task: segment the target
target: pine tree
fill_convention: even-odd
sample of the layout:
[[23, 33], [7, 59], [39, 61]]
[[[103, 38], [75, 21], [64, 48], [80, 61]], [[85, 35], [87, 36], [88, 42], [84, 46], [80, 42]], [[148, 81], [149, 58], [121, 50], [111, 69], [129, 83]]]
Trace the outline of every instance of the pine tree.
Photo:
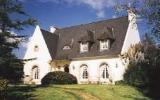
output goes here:
[[[36, 21], [31, 18], [30, 17], [30, 16], [26, 14], [23, 10], [22, 3], [17, 0], [0, 0], [0, 78], [4, 78], [10, 80], [11, 82], [15, 82], [21, 79], [23, 74], [23, 64], [21, 60], [17, 59], [17, 58], [13, 52], [14, 49], [18, 48], [18, 44], [21, 42], [21, 38], [25, 37], [23, 36], [17, 36], [13, 34], [11, 34], [11, 31], [14, 30], [18, 31], [23, 30], [25, 26], [32, 25], [34, 25]], [[23, 18], [17, 16], [25, 16], [25, 19]]]

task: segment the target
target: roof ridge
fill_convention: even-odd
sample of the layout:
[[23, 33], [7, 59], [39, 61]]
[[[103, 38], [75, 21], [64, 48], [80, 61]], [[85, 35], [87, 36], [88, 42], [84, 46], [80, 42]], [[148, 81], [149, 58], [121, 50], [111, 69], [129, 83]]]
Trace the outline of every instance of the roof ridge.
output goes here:
[[44, 29], [40, 28], [40, 31], [41, 29], [42, 33], [49, 34], [53, 36], [59, 36], [57, 34], [53, 33], [50, 32]]
[[74, 25], [61, 28], [57, 29], [57, 30], [61, 30], [65, 29], [72, 28], [85, 25], [93, 24], [102, 22], [107, 21], [118, 20], [122, 18], [129, 17], [127, 16], [120, 16], [122, 17], [115, 18], [111, 18], [97, 21], [90, 22], [85, 24]]

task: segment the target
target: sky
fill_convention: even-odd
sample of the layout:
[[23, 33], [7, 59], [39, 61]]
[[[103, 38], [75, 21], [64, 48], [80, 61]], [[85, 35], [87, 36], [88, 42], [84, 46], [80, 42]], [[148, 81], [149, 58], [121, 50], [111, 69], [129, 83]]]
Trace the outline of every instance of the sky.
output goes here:
[[101, 20], [109, 18], [115, 17], [115, 15], [112, 8], [116, 3], [115, 0], [21, 0], [24, 6], [24, 10], [30, 15], [34, 18], [38, 20], [39, 24], [42, 28], [47, 29], [50, 27], [48, 26], [54, 26], [62, 28], [63, 27], [86, 23], [94, 21]]
[[[54, 26], [60, 28], [67, 27], [75, 25], [83, 24], [97, 21], [101, 20], [114, 18], [118, 17], [113, 8], [120, 0], [19, 0], [22, 2], [25, 12], [38, 21], [38, 23], [42, 29], [49, 30], [50, 25], [51, 26]], [[21, 44], [20, 49], [16, 50], [16, 54], [19, 58], [23, 58], [27, 46], [27, 42], [25, 42]], [[20, 33], [28, 36], [28, 39], [33, 34], [35, 26], [31, 27], [26, 27], [25, 30], [21, 31]]]

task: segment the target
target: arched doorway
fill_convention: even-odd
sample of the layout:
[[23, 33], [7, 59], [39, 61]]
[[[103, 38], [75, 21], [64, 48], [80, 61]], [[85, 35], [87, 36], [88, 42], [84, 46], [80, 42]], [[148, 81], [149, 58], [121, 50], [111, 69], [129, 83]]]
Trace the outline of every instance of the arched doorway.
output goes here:
[[39, 79], [39, 70], [38, 66], [33, 66], [32, 71], [32, 79]]
[[68, 73], [69, 73], [69, 65], [64, 65], [64, 71]]
[[108, 81], [109, 79], [108, 66], [106, 63], [104, 63], [100, 65], [100, 82], [104, 82], [104, 83]]
[[82, 81], [86, 81], [87, 82], [89, 77], [88, 68], [88, 66], [84, 64], [80, 66], [80, 80]]

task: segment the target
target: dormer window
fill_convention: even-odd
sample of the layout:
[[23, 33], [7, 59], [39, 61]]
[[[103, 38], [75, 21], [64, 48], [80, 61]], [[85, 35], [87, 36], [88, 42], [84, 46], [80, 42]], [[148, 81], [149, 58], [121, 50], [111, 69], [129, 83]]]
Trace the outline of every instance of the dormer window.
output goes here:
[[92, 31], [88, 30], [84, 31], [85, 36], [84, 34], [83, 36], [79, 38], [78, 42], [80, 43], [80, 53], [88, 52], [91, 48], [93, 43], [94, 43], [94, 33]]
[[110, 47], [110, 40], [108, 39], [106, 40], [101, 40], [100, 43], [100, 51], [108, 50]]
[[68, 45], [65, 45], [63, 48], [63, 50], [70, 50], [72, 48]]
[[88, 52], [89, 48], [88, 45], [90, 44], [87, 42], [83, 43], [82, 41], [80, 44], [80, 51], [81, 53]]
[[36, 44], [34, 47], [34, 52], [38, 52], [39, 50], [39, 48]]

